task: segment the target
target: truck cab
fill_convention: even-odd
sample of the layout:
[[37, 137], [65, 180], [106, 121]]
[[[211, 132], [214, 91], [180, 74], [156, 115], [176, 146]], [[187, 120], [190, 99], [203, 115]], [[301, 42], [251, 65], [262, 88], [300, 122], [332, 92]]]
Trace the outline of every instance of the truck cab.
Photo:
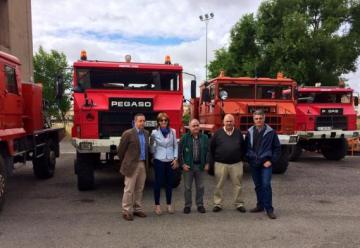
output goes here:
[[169, 62], [162, 64], [132, 62], [128, 55], [126, 61], [118, 62], [89, 60], [85, 57], [74, 63], [74, 92], [73, 96], [74, 102], [74, 124], [72, 130], [73, 143], [77, 152], [77, 157], [75, 161], [75, 169], [78, 179], [78, 190], [88, 190], [94, 187], [94, 170], [101, 165], [108, 165], [113, 163], [122, 134], [125, 130], [131, 128], [135, 114], [142, 113], [146, 116], [145, 128], [150, 131], [157, 127], [156, 116], [161, 112], [166, 112], [171, 120], [171, 127], [175, 129], [178, 138], [183, 133], [182, 114], [183, 93], [182, 76], [182, 66]]
[[10, 129], [23, 128], [23, 124], [22, 119], [23, 109], [21, 89], [20, 66], [20, 61], [15, 57], [11, 55], [1, 52], [0, 55], [0, 95], [0, 130], [5, 129]]
[[274, 168], [274, 172], [285, 173], [287, 166], [287, 145], [292, 144], [296, 144], [297, 140], [295, 133], [295, 121], [296, 115], [294, 94], [296, 86], [296, 82], [279, 74], [277, 78], [226, 77], [221, 73], [218, 77], [211, 80], [200, 85], [200, 98], [192, 98], [192, 103], [191, 110], [193, 114], [192, 118], [199, 118], [201, 129], [210, 134], [215, 132], [219, 128], [223, 126], [223, 117], [227, 114], [232, 114], [235, 118], [235, 126], [245, 134], [249, 128], [253, 125], [253, 112], [258, 109], [263, 109], [265, 113], [266, 123], [270, 125], [279, 134], [279, 138], [282, 145], [284, 164], [279, 164], [279, 168]]
[[347, 138], [355, 138], [359, 136], [357, 129], [357, 118], [354, 106], [353, 90], [349, 88], [325, 86], [311, 87], [307, 86], [298, 88], [296, 111], [297, 115], [296, 127], [297, 133], [300, 137], [299, 142], [292, 155], [292, 160], [296, 160], [300, 156], [302, 149], [310, 151], [320, 151], [327, 159], [334, 160], [342, 159], [347, 154]]
[[18, 58], [9, 54], [0, 51], [0, 211], [4, 205], [7, 185], [7, 178], [12, 175], [15, 163], [20, 162], [32, 161], [34, 175], [40, 179], [45, 179], [53, 177], [55, 171], [56, 159], [60, 154], [59, 143], [64, 136], [64, 128], [44, 128], [42, 97], [42, 85], [29, 82], [23, 82], [20, 75], [21, 64]]

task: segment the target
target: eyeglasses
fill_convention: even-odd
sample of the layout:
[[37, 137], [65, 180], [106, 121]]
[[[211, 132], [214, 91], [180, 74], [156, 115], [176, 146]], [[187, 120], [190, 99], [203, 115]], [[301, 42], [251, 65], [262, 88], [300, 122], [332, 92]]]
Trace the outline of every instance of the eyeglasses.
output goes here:
[[168, 120], [166, 119], [162, 119], [158, 122], [168, 122]]
[[263, 118], [261, 117], [259, 118], [254, 118], [254, 120], [263, 120]]

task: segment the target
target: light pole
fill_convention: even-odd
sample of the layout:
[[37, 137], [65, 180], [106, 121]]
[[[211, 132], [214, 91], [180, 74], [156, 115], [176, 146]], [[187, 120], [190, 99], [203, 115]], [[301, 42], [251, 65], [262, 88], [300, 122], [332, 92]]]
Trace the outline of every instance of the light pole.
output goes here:
[[214, 18], [214, 14], [212, 13], [208, 14], [200, 15], [199, 17], [200, 21], [201, 21], [205, 22], [206, 26], [206, 47], [205, 51], [206, 63], [206, 75], [205, 79], [208, 80], [208, 67], [207, 56], [208, 36], [208, 24], [209, 20], [213, 19]]

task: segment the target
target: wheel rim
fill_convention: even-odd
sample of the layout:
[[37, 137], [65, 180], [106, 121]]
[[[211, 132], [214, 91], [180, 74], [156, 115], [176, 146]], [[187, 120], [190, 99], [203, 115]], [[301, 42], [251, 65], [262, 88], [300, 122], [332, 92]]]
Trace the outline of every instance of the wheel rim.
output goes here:
[[5, 193], [5, 178], [1, 173], [0, 175], [0, 199], [2, 198]]

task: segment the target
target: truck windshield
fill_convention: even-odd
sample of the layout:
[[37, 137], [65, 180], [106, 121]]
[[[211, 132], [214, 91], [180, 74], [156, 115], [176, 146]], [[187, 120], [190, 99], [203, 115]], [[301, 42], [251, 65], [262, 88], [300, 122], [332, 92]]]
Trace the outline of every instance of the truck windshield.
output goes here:
[[343, 92], [337, 92], [339, 93], [333, 92], [300, 92], [298, 98], [298, 102], [301, 103], [351, 103], [351, 99], [352, 95], [351, 93]]
[[89, 88], [96, 89], [115, 89], [138, 90], [148, 90], [179, 91], [179, 73], [176, 72], [145, 70], [143, 71], [131, 69], [110, 69], [102, 68], [98, 69], [92, 68], [90, 69], [77, 69], [77, 82], [78, 88], [82, 91]]
[[226, 83], [228, 84], [223, 84], [219, 85], [219, 92], [224, 91], [226, 91], [228, 95], [228, 99], [254, 99], [255, 95], [255, 86], [253, 85], [248, 85], [233, 83]]
[[258, 85], [257, 87], [257, 91], [256, 98], [259, 99], [267, 99], [286, 100], [291, 100], [292, 98], [292, 86], [288, 85]]

